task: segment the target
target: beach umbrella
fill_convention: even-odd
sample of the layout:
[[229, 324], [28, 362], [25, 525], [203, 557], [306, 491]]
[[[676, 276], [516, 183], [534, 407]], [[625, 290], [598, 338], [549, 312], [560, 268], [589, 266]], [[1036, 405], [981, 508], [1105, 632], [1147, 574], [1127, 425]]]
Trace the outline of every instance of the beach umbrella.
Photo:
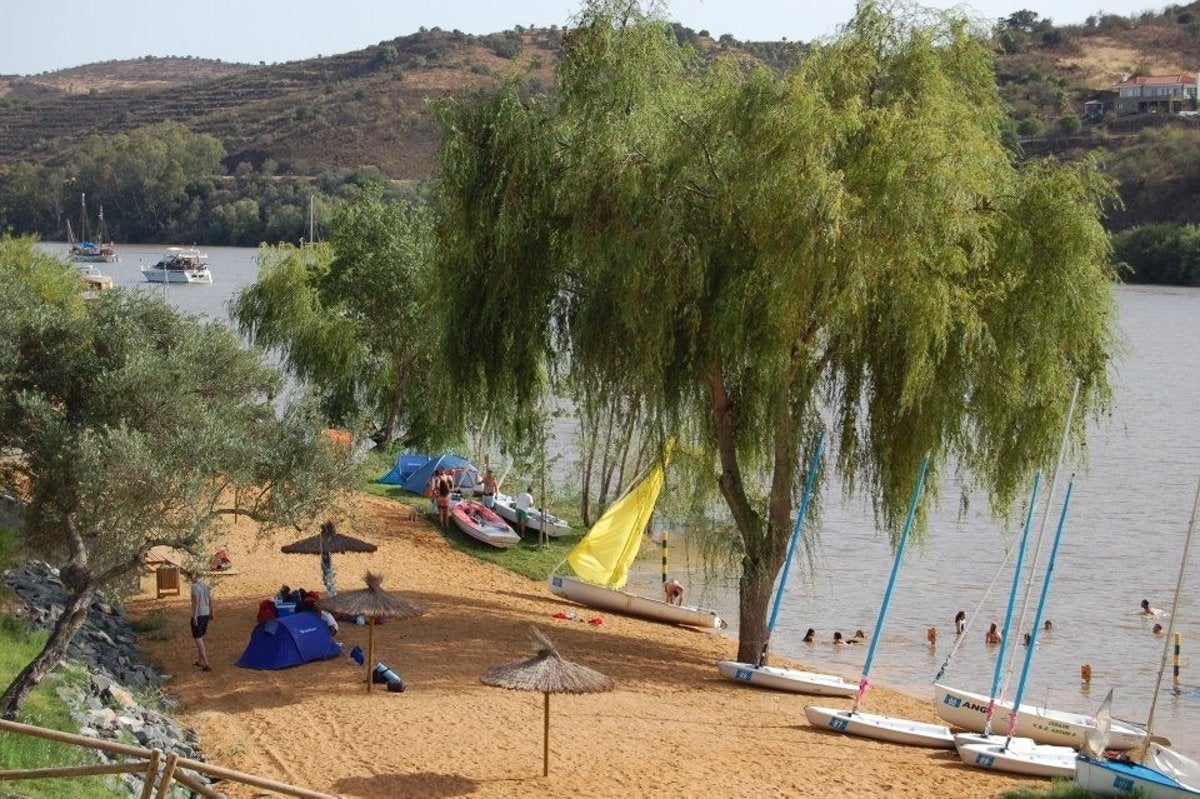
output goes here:
[[537, 691], [544, 693], [544, 715], [543, 776], [548, 776], [549, 744], [550, 694], [555, 693], [584, 694], [612, 691], [615, 685], [610, 678], [590, 668], [563, 659], [551, 641], [537, 627], [530, 627], [536, 655], [531, 658], [505, 663], [491, 668], [480, 679], [485, 684], [514, 690]]
[[364, 615], [367, 619], [369, 635], [367, 661], [367, 692], [372, 690], [372, 673], [375, 666], [374, 643], [373, 637], [376, 617], [397, 618], [410, 618], [424, 614], [424, 607], [397, 594], [389, 593], [381, 588], [383, 577], [377, 573], [367, 572], [364, 576], [367, 588], [350, 591], [320, 599], [317, 603], [318, 608], [334, 613], [341, 613], [349, 615]]
[[338, 533], [332, 521], [327, 521], [322, 524], [320, 533], [280, 547], [283, 553], [313, 554], [321, 556], [322, 576], [327, 595], [335, 595], [336, 591], [331, 555], [337, 553], [371, 553], [377, 551], [377, 545], [349, 536]]

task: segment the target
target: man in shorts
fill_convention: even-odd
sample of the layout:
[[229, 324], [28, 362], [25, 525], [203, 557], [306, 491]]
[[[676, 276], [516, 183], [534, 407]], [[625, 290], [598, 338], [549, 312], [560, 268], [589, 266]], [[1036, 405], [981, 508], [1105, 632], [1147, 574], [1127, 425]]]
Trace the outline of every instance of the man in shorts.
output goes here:
[[213, 604], [211, 590], [208, 585], [195, 574], [189, 574], [192, 580], [191, 597], [191, 632], [197, 649], [197, 659], [193, 664], [204, 672], [211, 671], [206, 649], [205, 638], [209, 624], [213, 617]]
[[516, 497], [515, 506], [518, 528], [518, 534], [524, 536], [530, 508], [533, 506], [532, 485]]

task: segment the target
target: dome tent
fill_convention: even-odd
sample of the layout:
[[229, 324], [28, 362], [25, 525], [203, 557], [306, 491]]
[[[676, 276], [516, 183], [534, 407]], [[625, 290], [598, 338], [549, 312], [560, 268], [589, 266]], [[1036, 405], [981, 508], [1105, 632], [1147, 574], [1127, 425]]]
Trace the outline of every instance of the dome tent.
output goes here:
[[330, 659], [341, 654], [341, 646], [332, 638], [329, 628], [319, 616], [313, 613], [304, 612], [267, 620], [256, 625], [245, 650], [235, 665], [243, 668], [260, 669], [282, 669], [318, 660]]

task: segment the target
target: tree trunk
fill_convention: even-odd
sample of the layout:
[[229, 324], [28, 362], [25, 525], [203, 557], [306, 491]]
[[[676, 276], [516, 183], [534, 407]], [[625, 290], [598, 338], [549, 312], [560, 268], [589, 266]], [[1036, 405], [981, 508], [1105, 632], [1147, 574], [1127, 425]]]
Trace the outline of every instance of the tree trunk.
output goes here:
[[14, 721], [32, 692], [50, 672], [60, 664], [66, 655], [70, 643], [85, 623], [88, 610], [99, 587], [92, 579], [87, 579], [68, 599], [64, 612], [57, 622], [44, 648], [16, 677], [0, 697], [0, 717]]
[[766, 642], [767, 615], [774, 583], [773, 572], [749, 559], [744, 559], [742, 576], [739, 582], [739, 621], [738, 662], [758, 664]]

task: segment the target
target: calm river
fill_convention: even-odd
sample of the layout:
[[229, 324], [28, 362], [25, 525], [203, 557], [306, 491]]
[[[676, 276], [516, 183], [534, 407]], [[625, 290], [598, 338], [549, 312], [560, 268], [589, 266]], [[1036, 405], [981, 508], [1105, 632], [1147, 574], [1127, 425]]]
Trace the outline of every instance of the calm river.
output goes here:
[[[1025, 701], [1081, 712], [1095, 710], [1110, 687], [1115, 689], [1114, 715], [1144, 723], [1164, 643], [1137, 610], [1143, 597], [1159, 608], [1170, 608], [1194, 491], [1200, 476], [1200, 444], [1197, 440], [1200, 381], [1200, 289], [1117, 288], [1120, 328], [1127, 350], [1113, 365], [1115, 404], [1111, 418], [1091, 422], [1086, 464], [1069, 463], [1057, 489], [1046, 531], [1042, 573], [1070, 471], [1076, 472], [1074, 491], [1045, 614], [1054, 630], [1038, 640]], [[966, 519], [959, 519], [956, 487], [948, 483], [934, 512], [928, 540], [905, 556], [871, 678], [919, 697], [932, 696], [931, 681], [954, 645], [953, 620], [956, 611], [978, 612], [943, 678], [957, 687], [988, 693], [996, 651], [982, 639], [989, 622], [1001, 622], [1008, 595], [1012, 564], [1001, 572], [1009, 548], [1018, 542], [1019, 529], [1007, 535], [984, 515], [984, 502], [977, 500]], [[818, 669], [856, 679], [866, 655], [864, 646], [833, 647], [832, 632], [873, 631], [893, 557], [885, 536], [875, 530], [867, 497], [842, 503], [829, 488], [814, 572], [794, 568], [772, 649]], [[1156, 730], [1193, 758], [1200, 755], [1200, 548], [1198, 542], [1188, 568], [1176, 626], [1183, 639], [1180, 693], [1171, 691], [1170, 664], [1156, 715]], [[228, 300], [256, 275], [255, 249], [208, 247], [214, 285], [173, 285], [164, 290], [171, 303], [187, 311], [226, 321]], [[688, 602], [715, 608], [727, 619], [736, 619], [736, 581], [707, 578], [675, 540], [671, 570], [689, 585]], [[162, 293], [163, 286], [144, 283], [138, 267], [156, 262], [162, 247], [122, 245], [122, 263], [100, 266], [117, 284]], [[659, 555], [647, 551], [630, 588], [655, 595], [659, 579]], [[1036, 535], [1050, 484], [1044, 479], [1034, 529]], [[808, 626], [818, 630], [817, 644], [800, 642]], [[1081, 684], [1080, 666], [1091, 665], [1091, 686]], [[926, 630], [933, 625], [939, 631], [937, 646], [927, 644]], [[65, 254], [65, 244], [46, 243], [45, 249]], [[989, 595], [984, 593], [997, 573], [1001, 575]], [[1030, 619], [1039, 594], [1031, 595]]]

